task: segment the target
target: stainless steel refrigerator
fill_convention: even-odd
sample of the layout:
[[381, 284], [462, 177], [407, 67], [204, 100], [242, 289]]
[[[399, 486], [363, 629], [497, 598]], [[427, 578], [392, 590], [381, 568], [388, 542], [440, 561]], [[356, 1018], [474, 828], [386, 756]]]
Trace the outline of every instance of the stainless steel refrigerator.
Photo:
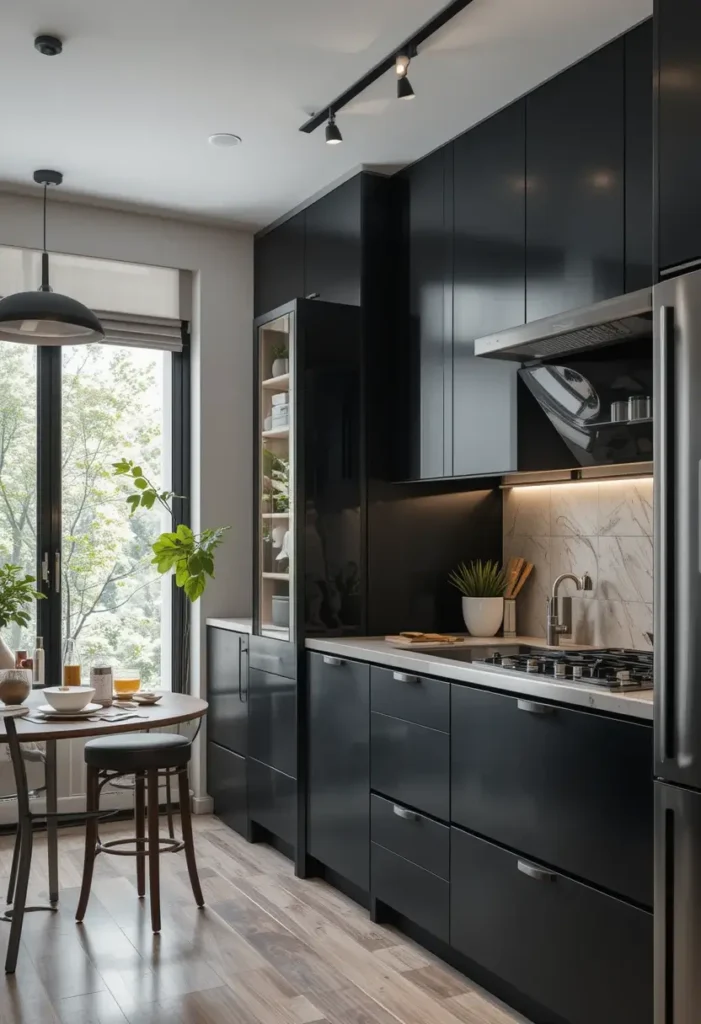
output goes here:
[[655, 1024], [699, 1024], [701, 1020], [701, 270], [663, 282], [653, 289], [654, 308], [655, 564], [654, 570], [655, 722]]

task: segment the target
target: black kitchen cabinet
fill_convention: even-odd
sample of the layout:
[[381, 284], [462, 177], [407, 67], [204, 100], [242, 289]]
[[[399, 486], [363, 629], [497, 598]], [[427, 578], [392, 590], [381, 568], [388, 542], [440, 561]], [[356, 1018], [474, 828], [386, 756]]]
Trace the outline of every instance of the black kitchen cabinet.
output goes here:
[[648, 19], [624, 36], [625, 82], [625, 291], [633, 291], [652, 285], [653, 163], [653, 31], [652, 19]]
[[504, 473], [516, 470], [516, 399], [517, 365], [474, 356], [474, 339], [525, 322], [526, 285], [525, 280], [525, 169], [526, 147], [525, 100], [519, 100], [454, 141], [453, 206], [453, 367], [452, 476]]
[[616, 40], [527, 95], [526, 312], [528, 322], [621, 294], [624, 289], [624, 78], [623, 39]]
[[701, 139], [697, 127], [701, 120], [701, 75], [699, 71], [701, 48], [701, 5], [695, 0], [655, 0], [654, 15], [657, 33], [658, 81], [657, 154], [658, 182], [658, 255], [660, 271], [701, 259], [701, 203], [699, 199], [699, 181], [701, 177]]
[[370, 803], [369, 665], [313, 653], [308, 656], [309, 761], [308, 766], [308, 853], [326, 866], [337, 872], [366, 892], [369, 888]]
[[252, 666], [249, 671], [249, 755], [259, 761], [294, 778], [296, 773], [296, 681]]
[[258, 316], [276, 308], [291, 300], [304, 295], [305, 214], [301, 212], [269, 231], [257, 237], [254, 244], [254, 315]]
[[298, 796], [296, 780], [285, 773], [277, 770], [251, 757], [248, 763], [248, 781], [249, 815], [252, 822], [256, 825], [260, 825], [274, 836], [282, 840], [291, 851], [295, 850], [297, 845]]
[[304, 295], [318, 297], [323, 301], [359, 306], [361, 298], [361, 265], [362, 251], [361, 222], [363, 175], [358, 174], [312, 204], [305, 210], [305, 226]]
[[406, 442], [410, 448], [410, 475], [414, 480], [450, 475], [452, 471], [452, 258], [451, 254], [452, 146], [446, 146], [412, 166], [406, 173], [408, 189], [404, 244], [408, 252], [409, 345], [404, 347], [404, 358], [409, 361], [409, 390], [397, 396], [397, 401], [409, 405], [408, 428]]
[[387, 905], [444, 942], [449, 942], [450, 885], [447, 881], [373, 842], [371, 846], [371, 894], [374, 905], [378, 901]]
[[454, 823], [646, 906], [653, 905], [653, 822], [652, 729], [648, 726], [453, 684], [451, 705], [452, 733], [451, 815]]
[[221, 747], [245, 756], [247, 751], [248, 707], [248, 653], [249, 637], [244, 634], [213, 627], [207, 627], [207, 681], [208, 703], [207, 734], [209, 739]]
[[457, 950], [545, 1010], [533, 1019], [565, 1021], [571, 1024], [651, 1024], [653, 1016], [653, 915], [490, 843], [452, 827], [451, 838], [450, 943]]
[[446, 733], [372, 711], [370, 718], [371, 742], [371, 785], [373, 790], [386, 797], [445, 821], [449, 820], [450, 808], [450, 735]]
[[207, 745], [207, 791], [213, 801], [214, 814], [229, 827], [244, 836], [248, 836], [247, 762], [246, 758], [210, 741]]

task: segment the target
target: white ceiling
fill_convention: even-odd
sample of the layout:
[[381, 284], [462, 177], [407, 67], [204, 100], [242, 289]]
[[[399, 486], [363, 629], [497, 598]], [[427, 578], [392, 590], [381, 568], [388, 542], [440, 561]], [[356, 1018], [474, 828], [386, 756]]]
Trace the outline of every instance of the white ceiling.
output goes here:
[[[297, 131], [307, 116], [341, 92], [444, 5], [443, 0], [67, 0], [2, 0], [0, 47], [0, 183], [25, 186], [38, 166], [54, 167], [65, 172], [63, 192], [115, 203], [140, 204], [189, 215], [258, 226], [267, 224], [360, 166], [388, 167], [410, 163], [651, 14], [651, 0], [474, 0], [457, 18], [422, 47], [409, 72], [417, 99], [397, 103], [389, 73], [337, 117], [345, 144], [331, 148], [324, 144], [323, 128], [310, 136]], [[62, 56], [45, 58], [32, 47], [37, 32], [54, 32], [66, 40]], [[241, 134], [244, 144], [234, 149], [215, 149], [206, 140], [215, 131]]]

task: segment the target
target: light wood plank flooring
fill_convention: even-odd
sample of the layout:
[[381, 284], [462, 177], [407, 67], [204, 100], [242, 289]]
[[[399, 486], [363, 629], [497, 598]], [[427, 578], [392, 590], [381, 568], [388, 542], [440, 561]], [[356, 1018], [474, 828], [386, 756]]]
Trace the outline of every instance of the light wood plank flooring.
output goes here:
[[[311, 1024], [316, 1021], [345, 1024], [515, 1024], [522, 1020], [392, 928], [371, 924], [366, 912], [322, 881], [295, 879], [291, 863], [268, 846], [248, 844], [213, 817], [195, 818], [197, 856], [207, 907], [200, 911], [194, 906], [182, 855], [161, 856], [163, 932], [154, 938], [149, 926], [148, 902], [136, 899], [133, 859], [99, 856], [88, 911], [82, 927], [73, 922], [82, 865], [82, 835], [78, 832], [60, 834], [61, 908], [57, 914], [27, 914], [17, 974], [0, 978], [0, 1024]], [[30, 889], [30, 903], [42, 903], [47, 891], [45, 840], [37, 838]], [[0, 842], [0, 891], [5, 892], [12, 845], [4, 838]], [[103, 831], [130, 834], [129, 826], [119, 825]], [[0, 955], [5, 958], [0, 929]]]

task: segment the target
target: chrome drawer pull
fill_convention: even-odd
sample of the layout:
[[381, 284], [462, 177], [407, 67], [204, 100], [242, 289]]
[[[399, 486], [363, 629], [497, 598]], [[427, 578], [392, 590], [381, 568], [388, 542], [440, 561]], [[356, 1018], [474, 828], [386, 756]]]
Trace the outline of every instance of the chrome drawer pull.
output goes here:
[[557, 709], [548, 705], [541, 704], [530, 700], [522, 699], [517, 699], [517, 705], [518, 709], [529, 713], [546, 715], [555, 713]]
[[518, 871], [535, 880], [554, 882], [556, 881], [556, 874], [537, 867], [531, 863], [521, 860], [517, 860], [517, 867]]
[[409, 810], [399, 805], [393, 804], [393, 811], [395, 815], [405, 820], [412, 821], [419, 821], [419, 815], [415, 812]]
[[396, 671], [397, 672], [393, 672], [393, 680], [404, 683], [416, 683], [421, 682], [417, 676]]
[[341, 666], [345, 664], [344, 660], [340, 658], [326, 655], [323, 655], [323, 663], [330, 666]]

